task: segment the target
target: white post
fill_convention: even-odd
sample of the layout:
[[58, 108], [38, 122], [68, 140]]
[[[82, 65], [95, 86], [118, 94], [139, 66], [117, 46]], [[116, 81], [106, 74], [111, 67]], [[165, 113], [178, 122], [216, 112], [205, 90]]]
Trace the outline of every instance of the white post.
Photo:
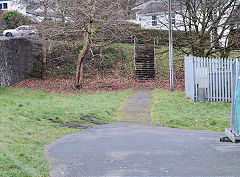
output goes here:
[[168, 6], [169, 22], [169, 59], [170, 75], [170, 91], [173, 92], [174, 90], [174, 84], [173, 69], [173, 42], [172, 29], [173, 31], [172, 24], [172, 3], [171, 1], [173, 0], [168, 0]]

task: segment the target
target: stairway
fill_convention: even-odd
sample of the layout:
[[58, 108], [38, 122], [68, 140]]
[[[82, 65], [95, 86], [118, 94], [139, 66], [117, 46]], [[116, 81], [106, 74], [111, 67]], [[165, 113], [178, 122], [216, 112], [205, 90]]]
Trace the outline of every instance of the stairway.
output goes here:
[[155, 56], [154, 45], [148, 45], [150, 44], [145, 45], [145, 44], [143, 45], [135, 45], [135, 77], [140, 80], [144, 80], [155, 79]]

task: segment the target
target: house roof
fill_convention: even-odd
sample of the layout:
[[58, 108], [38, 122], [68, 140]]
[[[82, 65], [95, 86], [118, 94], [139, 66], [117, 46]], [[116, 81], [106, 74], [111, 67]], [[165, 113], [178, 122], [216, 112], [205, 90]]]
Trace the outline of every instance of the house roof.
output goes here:
[[[164, 12], [164, 13], [168, 12], [168, 0], [151, 0], [147, 2], [135, 7], [135, 8], [131, 9], [134, 11], [138, 11], [139, 14], [156, 14], [154, 13]], [[176, 1], [173, 1], [172, 6], [175, 10], [176, 9], [179, 7], [179, 2], [175, 0]]]
[[151, 1], [141, 4], [131, 9], [131, 10], [136, 11], [141, 10], [147, 6], [152, 0]]

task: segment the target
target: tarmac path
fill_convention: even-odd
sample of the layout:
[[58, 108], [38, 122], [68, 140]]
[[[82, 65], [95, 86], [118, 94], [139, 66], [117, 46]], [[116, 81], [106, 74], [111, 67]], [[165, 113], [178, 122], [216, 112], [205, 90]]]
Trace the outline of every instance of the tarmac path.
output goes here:
[[55, 177], [103, 176], [240, 176], [240, 144], [226, 143], [219, 142], [219, 138], [225, 135], [220, 132], [193, 130], [175, 129], [149, 125], [151, 122], [150, 110], [151, 106], [151, 90], [137, 90], [127, 101], [121, 109], [121, 113], [122, 119], [118, 122], [111, 124], [98, 126], [94, 128], [81, 131], [64, 136], [57, 140], [47, 147], [47, 154], [50, 160], [51, 172], [50, 176]]

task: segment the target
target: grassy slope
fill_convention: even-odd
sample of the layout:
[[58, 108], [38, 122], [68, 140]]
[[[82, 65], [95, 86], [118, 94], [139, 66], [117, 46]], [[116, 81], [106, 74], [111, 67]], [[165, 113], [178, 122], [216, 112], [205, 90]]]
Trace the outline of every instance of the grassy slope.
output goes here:
[[49, 170], [49, 165], [46, 157], [44, 153], [44, 147], [61, 135], [75, 131], [76, 129], [65, 128], [51, 122], [47, 119], [53, 119], [58, 121], [69, 122], [79, 120], [83, 116], [94, 117], [99, 123], [104, 122], [108, 122], [116, 116], [115, 113], [121, 102], [129, 96], [130, 91], [126, 91], [117, 93], [104, 93], [73, 95], [64, 96], [53, 93], [45, 93], [41, 91], [34, 91], [27, 89], [0, 88], [0, 168], [0, 176], [48, 176]]
[[121, 49], [120, 51], [124, 52], [122, 53], [125, 58], [125, 60], [123, 64], [123, 68], [121, 69], [123, 69], [122, 73], [119, 74], [122, 74], [124, 76], [133, 74], [134, 70], [134, 65], [133, 61], [134, 53], [134, 45], [132, 44], [114, 43], [116, 44], [112, 44], [112, 46], [118, 49], [118, 48]]
[[[156, 51], [156, 60], [157, 74], [162, 77], [164, 78], [168, 78], [169, 76], [169, 56], [168, 47], [166, 46], [157, 46]], [[132, 44], [125, 44], [119, 43], [117, 44], [113, 44], [114, 47], [123, 49], [123, 53], [126, 58], [124, 69], [126, 73], [127, 70], [129, 75], [133, 73], [133, 60], [134, 54], [133, 56], [134, 50], [134, 45]], [[179, 50], [175, 49], [174, 50], [174, 56], [175, 70], [179, 72], [179, 68], [183, 67], [184, 63], [184, 54], [182, 54]], [[182, 74], [184, 73], [179, 73]]]
[[[157, 74], [164, 78], [169, 78], [169, 56], [168, 47], [164, 46], [161, 46], [156, 49], [156, 55], [157, 61], [156, 59]], [[182, 54], [179, 50], [175, 49], [173, 51], [174, 67], [174, 69], [175, 71], [179, 71], [179, 68], [183, 67], [184, 63], [184, 54]], [[176, 74], [180, 74], [182, 75], [184, 73], [174, 73]]]
[[[156, 46], [156, 63], [157, 75], [162, 77], [163, 78], [169, 78], [169, 55], [168, 46]], [[125, 74], [133, 74], [133, 68], [134, 46], [135, 45], [131, 44], [116, 43], [111, 45], [114, 47], [123, 49], [123, 54], [126, 58], [125, 62], [124, 63], [123, 70]], [[184, 54], [178, 49], [173, 49], [174, 69], [174, 74], [180, 76], [184, 76], [184, 58], [185, 54]], [[230, 55], [230, 57], [234, 58], [239, 57], [240, 53], [240, 52], [236, 51], [233, 51]]]
[[[112, 51], [111, 49], [109, 53], [104, 53], [104, 55], [107, 55], [113, 60], [111, 61], [108, 59], [100, 61], [98, 65], [97, 66], [101, 65], [102, 66], [108, 66], [113, 64], [112, 68], [117, 67], [120, 71], [120, 76], [125, 76], [132, 75], [134, 72], [134, 65], [133, 61], [134, 53], [134, 45], [132, 44], [119, 43], [115, 43], [110, 46], [116, 49], [116, 51]], [[164, 78], [168, 78], [169, 76], [169, 56], [168, 47], [166, 46], [157, 46], [156, 50], [157, 62], [157, 74], [160, 76]], [[74, 58], [67, 62], [60, 62], [57, 60], [50, 60], [51, 69], [51, 75], [55, 77], [60, 75], [73, 76], [75, 72], [75, 65], [76, 63]], [[183, 67], [184, 58], [184, 54], [182, 54], [179, 50], [175, 49], [174, 50], [174, 66], [175, 71], [178, 71], [180, 67]], [[89, 77], [90, 76], [88, 73], [84, 73]], [[51, 63], [52, 62], [57, 62], [55, 63]], [[114, 71], [115, 73], [115, 68]]]
[[171, 93], [165, 90], [155, 90], [153, 95], [154, 95], [152, 115], [154, 120], [154, 124], [160, 124], [164, 126], [176, 128], [199, 129], [205, 130], [224, 131], [224, 129], [229, 127], [231, 111], [231, 103], [205, 103], [193, 102], [189, 100], [184, 98], [185, 94], [182, 92], [177, 92]]
[[[102, 66], [108, 66], [109, 67], [107, 70], [111, 70], [111, 68], [114, 68], [113, 71], [116, 75], [115, 71], [116, 67], [120, 71], [119, 76], [125, 76], [132, 75], [134, 71], [133, 65], [134, 49], [134, 44], [118, 43], [114, 43], [109, 46], [114, 47], [117, 51], [108, 50], [103, 53], [104, 56], [108, 56], [107, 58], [100, 60], [96, 60], [98, 64], [96, 64], [95, 69], [96, 71], [99, 66], [103, 67], [106, 71], [106, 67]], [[52, 54], [55, 59], [49, 60], [49, 67], [51, 72], [51, 76], [53, 77], [61, 75], [64, 76], [74, 76], [75, 72], [76, 58], [77, 58], [76, 51], [68, 51], [68, 53], [60, 47], [61, 48], [53, 48]], [[169, 78], [169, 57], [168, 46], [160, 45], [162, 46], [156, 46], [157, 71], [157, 75], [165, 78]], [[184, 64], [184, 58], [185, 54], [179, 49], [173, 49], [174, 61], [174, 67], [175, 75], [183, 76], [184, 74], [183, 68]], [[240, 52], [235, 51], [230, 54], [230, 57], [239, 57]], [[89, 77], [93, 74], [85, 73], [86, 76]], [[62, 56], [64, 59], [59, 60]], [[213, 56], [217, 56], [220, 54], [216, 54]], [[65, 62], [66, 59], [69, 62]], [[86, 72], [88, 69], [86, 66]], [[89, 67], [91, 65], [88, 63]], [[92, 67], [89, 68], [92, 70]], [[70, 56], [70, 61], [69, 59]]]

